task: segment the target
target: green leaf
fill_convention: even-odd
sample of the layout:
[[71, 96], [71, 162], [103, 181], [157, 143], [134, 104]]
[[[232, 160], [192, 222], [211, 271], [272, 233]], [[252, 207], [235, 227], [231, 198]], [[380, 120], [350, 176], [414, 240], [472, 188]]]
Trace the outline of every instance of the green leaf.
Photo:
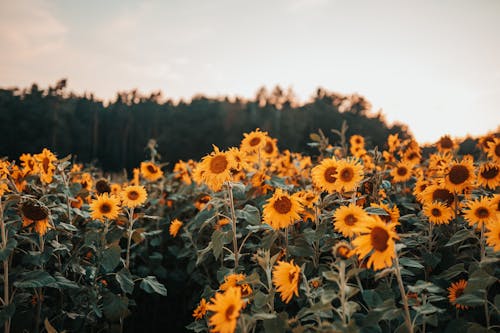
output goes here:
[[37, 288], [42, 287], [49, 286], [55, 283], [56, 281], [50, 274], [45, 271], [33, 271], [26, 274], [22, 280], [14, 282], [14, 286], [18, 288]]
[[103, 312], [107, 319], [111, 321], [117, 321], [125, 317], [128, 313], [128, 305], [129, 301], [127, 297], [123, 296], [119, 296], [110, 292], [103, 295]]
[[430, 303], [427, 303], [421, 306], [414, 306], [413, 309], [414, 309], [422, 315], [427, 315], [432, 314], [438, 312], [443, 312], [444, 310], [437, 307], [436, 307]]
[[212, 235], [212, 240], [211, 240], [214, 257], [218, 259], [222, 254], [224, 243], [225, 237], [225, 233], [219, 230], [215, 230]]
[[389, 216], [389, 215], [384, 209], [377, 207], [368, 207], [364, 209], [366, 213], [376, 215]]
[[243, 209], [239, 210], [236, 211], [236, 215], [238, 219], [239, 218], [246, 220], [249, 224], [254, 225], [260, 225], [261, 223], [261, 219], [259, 209], [251, 205], [247, 204]]
[[338, 282], [339, 280], [339, 275], [336, 273], [332, 271], [323, 271], [322, 274], [324, 278], [330, 281]]
[[17, 241], [13, 238], [8, 238], [7, 243], [5, 248], [0, 249], [0, 261], [3, 261], [7, 259], [10, 255], [17, 245]]
[[120, 286], [123, 292], [130, 294], [132, 294], [132, 293], [134, 289], [134, 283], [132, 277], [130, 273], [127, 268], [122, 268], [116, 275], [116, 279]]
[[445, 246], [451, 246], [462, 242], [470, 238], [474, 238], [474, 235], [470, 230], [466, 229], [461, 229], [452, 236]]
[[334, 289], [325, 289], [321, 294], [321, 302], [324, 304], [329, 304], [335, 299], [339, 297]]
[[59, 289], [77, 289], [81, 287], [76, 283], [73, 281], [72, 281], [61, 275], [59, 274], [61, 273], [57, 273], [53, 276], [56, 280], [55, 284], [53, 284], [53, 286]]
[[164, 285], [157, 281], [156, 277], [154, 276], [148, 276], [144, 278], [143, 278], [140, 285], [141, 289], [142, 289], [149, 293], [156, 293], [165, 296], [167, 296], [167, 290]]
[[483, 305], [485, 300], [483, 299], [485, 298], [480, 297], [475, 294], [464, 294], [459, 297], [456, 300], [457, 303], [463, 305], [470, 306], [474, 307], [475, 306]]
[[440, 253], [424, 253], [423, 256], [424, 263], [432, 268], [435, 268], [441, 261], [442, 256], [441, 255]]
[[372, 308], [379, 306], [383, 301], [382, 299], [375, 290], [367, 289], [362, 292], [362, 295], [363, 299], [368, 306]]
[[426, 282], [421, 280], [418, 280], [414, 286], [408, 286], [408, 290], [419, 294], [423, 292], [423, 291], [427, 291], [431, 293], [441, 293], [445, 291], [441, 288], [430, 282]]
[[58, 225], [58, 227], [60, 227], [68, 231], [75, 232], [77, 232], [79, 229], [76, 227], [74, 225], [61, 222]]
[[497, 281], [497, 279], [489, 274], [485, 271], [481, 269], [478, 269], [470, 276], [467, 282], [467, 285], [464, 291], [465, 294], [474, 292], [478, 290], [484, 290]]
[[399, 260], [402, 265], [406, 267], [410, 267], [415, 268], [422, 269], [425, 267], [417, 261], [416, 260], [405, 257], [402, 258], [399, 259]]
[[114, 244], [116, 245], [112, 245], [106, 249], [102, 252], [101, 265], [104, 268], [106, 272], [111, 272], [117, 267], [121, 260], [121, 249], [118, 245]]
[[459, 264], [454, 265], [449, 268], [437, 276], [440, 278], [446, 280], [450, 280], [461, 274], [465, 271], [465, 268], [463, 263], [459, 263]]
[[2, 326], [5, 321], [6, 321], [14, 315], [16, 308], [14, 303], [11, 303], [5, 307], [2, 307], [1, 311], [0, 309], [0, 326]]

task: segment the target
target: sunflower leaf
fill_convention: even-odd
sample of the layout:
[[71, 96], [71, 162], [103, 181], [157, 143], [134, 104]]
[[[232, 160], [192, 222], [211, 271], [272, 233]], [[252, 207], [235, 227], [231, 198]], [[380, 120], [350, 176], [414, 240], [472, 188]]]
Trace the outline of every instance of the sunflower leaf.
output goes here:
[[33, 271], [26, 274], [22, 280], [14, 282], [14, 286], [18, 288], [36, 288], [48, 286], [54, 284], [56, 281], [50, 274], [45, 271]]
[[0, 252], [0, 261], [3, 261], [7, 259], [13, 251], [17, 245], [17, 241], [13, 238], [8, 238], [7, 242], [6, 247], [1, 249]]
[[377, 207], [368, 207], [364, 209], [366, 213], [376, 215], [389, 216], [389, 215], [384, 209]]
[[156, 277], [154, 276], [148, 276], [144, 278], [143, 278], [140, 284], [141, 289], [149, 293], [156, 293], [165, 296], [167, 296], [167, 290], [164, 285], [157, 281]]
[[452, 236], [445, 246], [447, 247], [450, 246], [460, 243], [470, 238], [474, 238], [475, 237], [473, 233], [469, 230], [467, 229], [463, 229], [461, 230], [460, 230]]
[[121, 260], [121, 250], [120, 246], [119, 246], [115, 244], [109, 247], [102, 252], [101, 265], [107, 272], [111, 272], [117, 267]]

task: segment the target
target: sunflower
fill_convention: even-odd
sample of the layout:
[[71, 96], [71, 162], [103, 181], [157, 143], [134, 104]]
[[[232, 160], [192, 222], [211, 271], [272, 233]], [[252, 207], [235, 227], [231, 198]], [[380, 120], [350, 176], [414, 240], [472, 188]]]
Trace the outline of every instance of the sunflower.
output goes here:
[[263, 157], [267, 159], [271, 159], [277, 156], [278, 154], [277, 139], [266, 137], [265, 139], [265, 143], [263, 147], [261, 152]]
[[353, 146], [360, 147], [364, 147], [365, 143], [365, 140], [363, 136], [359, 135], [353, 135], [352, 137], [351, 135], [349, 142], [350, 140], [350, 145]]
[[497, 222], [497, 215], [495, 211], [496, 210], [493, 202], [487, 197], [483, 197], [480, 198], [473, 201], [469, 201], [466, 206], [467, 208], [464, 212], [464, 218], [468, 221], [469, 225], [473, 226], [477, 223], [480, 228], [484, 225], [483, 224], [487, 225], [493, 222]]
[[477, 178], [477, 183], [482, 186], [486, 187], [493, 190], [500, 185], [500, 168], [498, 164], [494, 163], [487, 162], [480, 166]]
[[[160, 168], [159, 166], [152, 162], [141, 162], [140, 167], [140, 172], [143, 177], [147, 180], [152, 182], [157, 180], [163, 176], [163, 172]], [[136, 178], [135, 176], [134, 179]]]
[[79, 175], [77, 176], [75, 180], [76, 182], [81, 184], [82, 188], [90, 192], [92, 188], [93, 184], [93, 178], [91, 174], [86, 172]]
[[276, 230], [280, 228], [285, 228], [300, 218], [299, 214], [303, 208], [300, 200], [296, 194], [290, 195], [278, 187], [272, 197], [267, 200], [266, 204], [263, 205], [263, 218], [264, 222], [272, 226]]
[[413, 194], [416, 198], [418, 201], [422, 203], [424, 199], [424, 197], [423, 195], [425, 190], [429, 185], [430, 183], [426, 180], [423, 178], [418, 178], [414, 186]]
[[364, 210], [360, 207], [352, 203], [348, 206], [344, 206], [340, 207], [335, 211], [334, 216], [334, 229], [342, 234], [346, 237], [353, 237], [355, 234], [353, 228], [355, 227], [367, 219], [368, 219], [368, 216]]
[[214, 191], [218, 191], [222, 188], [223, 184], [231, 179], [231, 169], [233, 169], [235, 165], [234, 161], [231, 154], [225, 152], [221, 152], [217, 146], [213, 145], [214, 150], [211, 154], [204, 157], [202, 161], [198, 164], [197, 168], [203, 171], [201, 175], [202, 180], [208, 187]]
[[497, 163], [500, 163], [500, 138], [494, 138], [493, 141], [488, 142], [488, 147], [486, 150], [488, 157], [490, 158]]
[[220, 285], [219, 289], [222, 291], [226, 291], [230, 288], [235, 287], [240, 288], [242, 297], [247, 297], [251, 295], [252, 293], [252, 289], [250, 285], [246, 283], [240, 283], [246, 279], [246, 276], [243, 274], [230, 274], [224, 277], [224, 283]]
[[100, 194], [107, 193], [111, 193], [111, 187], [109, 183], [106, 179], [102, 178], [95, 183], [95, 188], [97, 193]]
[[278, 292], [280, 292], [282, 301], [286, 303], [289, 303], [295, 293], [295, 297], [296, 296], [300, 295], [298, 290], [301, 268], [294, 264], [292, 259], [290, 263], [283, 261], [278, 261], [278, 263], [273, 269], [273, 275], [272, 280], [275, 287]]
[[237, 171], [247, 171], [252, 169], [251, 165], [252, 163], [251, 161], [245, 153], [239, 149], [234, 147], [233, 147], [228, 150], [227, 154], [230, 155], [234, 163], [233, 165], [233, 169]]
[[23, 173], [25, 176], [30, 175], [36, 175], [38, 172], [38, 165], [36, 159], [30, 154], [22, 154], [19, 159], [20, 159]]
[[102, 221], [105, 219], [117, 219], [119, 212], [119, 202], [117, 198], [107, 193], [101, 195], [97, 195], [97, 198], [93, 200], [90, 204], [91, 214], [92, 219], [97, 219]]
[[142, 186], [128, 186], [123, 189], [123, 190], [120, 195], [122, 200], [123, 205], [124, 205], [130, 208], [133, 208], [141, 205], [146, 201], [147, 197], [147, 193], [144, 187]]
[[437, 224], [448, 224], [453, 217], [454, 213], [451, 207], [449, 207], [438, 201], [435, 201], [431, 203], [426, 203], [423, 208], [423, 212], [428, 218], [430, 223]]
[[449, 292], [448, 296], [450, 303], [454, 305], [457, 309], [461, 309], [464, 310], [468, 308], [467, 306], [457, 303], [457, 298], [459, 298], [463, 293], [467, 285], [467, 281], [462, 279], [454, 283], [448, 288], [448, 292]]
[[339, 241], [332, 249], [332, 253], [334, 257], [340, 259], [345, 260], [351, 257], [354, 253], [353, 253], [351, 245], [348, 243], [343, 241]]
[[195, 320], [199, 320], [202, 319], [207, 312], [207, 303], [205, 299], [203, 298], [202, 298], [199, 303], [195, 310], [193, 312], [192, 316]]
[[398, 133], [394, 134], [390, 134], [388, 137], [387, 142], [389, 150], [389, 152], [393, 153], [394, 152], [400, 147], [401, 143], [401, 142], [398, 136]]
[[426, 187], [422, 194], [423, 201], [429, 203], [436, 201], [443, 202], [446, 206], [451, 207], [455, 200], [454, 194], [443, 186], [435, 185], [437, 184], [433, 184]]
[[122, 190], [122, 186], [121, 185], [116, 183], [111, 183], [113, 184], [110, 184], [111, 191], [110, 193], [115, 196], [118, 197], [119, 197]]
[[401, 182], [405, 182], [411, 179], [412, 173], [413, 165], [407, 162], [398, 162], [395, 168], [394, 168], [390, 171], [390, 175], [393, 177], [393, 181], [394, 183]]
[[471, 185], [474, 180], [474, 173], [473, 160], [469, 158], [463, 158], [461, 162], [456, 161], [452, 161], [447, 168], [445, 172], [444, 185], [450, 192], [461, 192], [465, 189]]
[[496, 194], [490, 199], [493, 207], [497, 215], [499, 219], [500, 217], [500, 194]]
[[329, 193], [332, 193], [338, 191], [338, 185], [336, 181], [336, 174], [337, 170], [338, 162], [335, 158], [326, 158], [321, 161], [321, 163], [312, 169], [311, 174], [312, 180], [315, 186], [320, 189]]
[[262, 149], [266, 146], [266, 142], [267, 132], [261, 132], [258, 127], [255, 131], [248, 133], [244, 133], [244, 137], [240, 145], [241, 150], [247, 153], [251, 153], [256, 152]]
[[497, 252], [500, 251], [500, 223], [491, 223], [487, 225], [486, 226], [487, 230], [485, 234], [487, 238], [486, 241], [489, 246], [493, 247], [493, 250]]
[[203, 195], [197, 199], [194, 203], [194, 205], [199, 211], [203, 210], [208, 203], [209, 201], [210, 203], [211, 197], [208, 195]]
[[367, 151], [365, 150], [363, 146], [351, 146], [350, 149], [350, 153], [354, 156], [358, 158], [367, 154]]
[[35, 230], [38, 234], [42, 236], [46, 234], [49, 226], [49, 212], [48, 208], [33, 200], [27, 200], [20, 204], [20, 211], [22, 215], [23, 219], [23, 227], [27, 227], [32, 225], [34, 223]]
[[391, 223], [395, 225], [399, 224], [399, 220], [400, 214], [399, 208], [395, 204], [391, 207], [387, 204], [381, 203], [379, 204], [373, 203], [370, 204], [371, 207], [380, 208], [384, 210], [388, 215], [378, 215], [379, 218], [386, 223]]
[[38, 169], [40, 173], [40, 179], [45, 183], [52, 183], [53, 173], [56, 167], [53, 163], [57, 161], [57, 157], [48, 149], [44, 148], [42, 153], [33, 155], [38, 165]]
[[176, 237], [180, 229], [183, 225], [183, 224], [184, 223], [177, 219], [174, 219], [171, 223], [169, 229], [169, 233], [172, 237]]
[[442, 153], [444, 152], [448, 152], [456, 150], [458, 148], [458, 144], [448, 135], [443, 135], [436, 144], [438, 151]]
[[370, 257], [367, 263], [367, 267], [371, 267], [375, 270], [377, 270], [392, 266], [392, 261], [395, 257], [395, 239], [400, 239], [394, 229], [395, 224], [387, 224], [381, 220], [378, 216], [371, 216], [366, 222], [355, 228], [355, 232], [359, 232], [360, 236], [356, 237], [352, 242], [356, 254], [361, 258], [365, 258], [371, 253]]
[[244, 303], [241, 298], [241, 293], [240, 288], [236, 288], [232, 287], [223, 293], [216, 293], [215, 296], [207, 306], [207, 310], [214, 312], [209, 319], [209, 323], [212, 327], [211, 332], [218, 333], [232, 333], [236, 330], [237, 321]]
[[340, 191], [350, 192], [355, 190], [363, 178], [364, 174], [363, 171], [363, 167], [357, 160], [351, 159], [344, 159], [338, 161], [335, 175], [336, 179], [337, 186]]

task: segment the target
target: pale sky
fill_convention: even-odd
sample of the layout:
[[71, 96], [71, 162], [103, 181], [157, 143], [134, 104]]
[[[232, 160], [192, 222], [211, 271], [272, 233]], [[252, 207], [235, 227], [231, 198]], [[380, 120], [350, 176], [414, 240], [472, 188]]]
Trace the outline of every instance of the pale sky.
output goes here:
[[459, 136], [483, 134], [500, 126], [500, 0], [420, 0], [412, 1], [298, 0], [254, 1], [218, 0], [132, 1], [0, 0], [0, 87], [28, 87], [35, 81], [43, 87], [54, 84], [58, 79], [68, 78], [69, 89], [78, 93], [93, 92], [101, 99], [113, 99], [116, 92], [136, 88], [145, 93], [161, 89], [166, 97], [189, 98], [198, 92], [209, 96], [230, 95], [253, 97], [260, 86], [272, 87], [278, 83], [285, 88], [291, 86], [303, 102], [307, 100], [318, 86], [343, 94], [359, 93], [372, 102], [375, 111], [381, 107], [389, 122], [397, 121], [407, 123], [419, 142], [434, 141], [444, 134]]

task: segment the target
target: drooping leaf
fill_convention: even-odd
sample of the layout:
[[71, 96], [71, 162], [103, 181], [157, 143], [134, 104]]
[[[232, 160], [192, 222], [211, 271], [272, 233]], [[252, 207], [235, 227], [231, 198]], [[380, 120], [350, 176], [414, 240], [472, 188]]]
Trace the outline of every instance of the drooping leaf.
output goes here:
[[123, 292], [130, 294], [132, 294], [132, 293], [134, 289], [134, 284], [132, 276], [128, 270], [129, 269], [123, 268], [116, 274], [116, 279], [120, 286]]
[[121, 255], [120, 257], [121, 250], [120, 246], [119, 246], [115, 244], [109, 247], [102, 252], [101, 265], [107, 272], [111, 272], [117, 267], [121, 260]]
[[28, 273], [19, 281], [14, 282], [14, 286], [18, 288], [37, 288], [42, 287], [49, 286], [55, 283], [57, 281], [50, 274], [45, 271], [33, 271]]
[[165, 296], [167, 296], [167, 290], [164, 285], [157, 281], [156, 277], [154, 276], [148, 276], [144, 278], [143, 278], [140, 284], [141, 289], [142, 289], [149, 293], [156, 293]]

